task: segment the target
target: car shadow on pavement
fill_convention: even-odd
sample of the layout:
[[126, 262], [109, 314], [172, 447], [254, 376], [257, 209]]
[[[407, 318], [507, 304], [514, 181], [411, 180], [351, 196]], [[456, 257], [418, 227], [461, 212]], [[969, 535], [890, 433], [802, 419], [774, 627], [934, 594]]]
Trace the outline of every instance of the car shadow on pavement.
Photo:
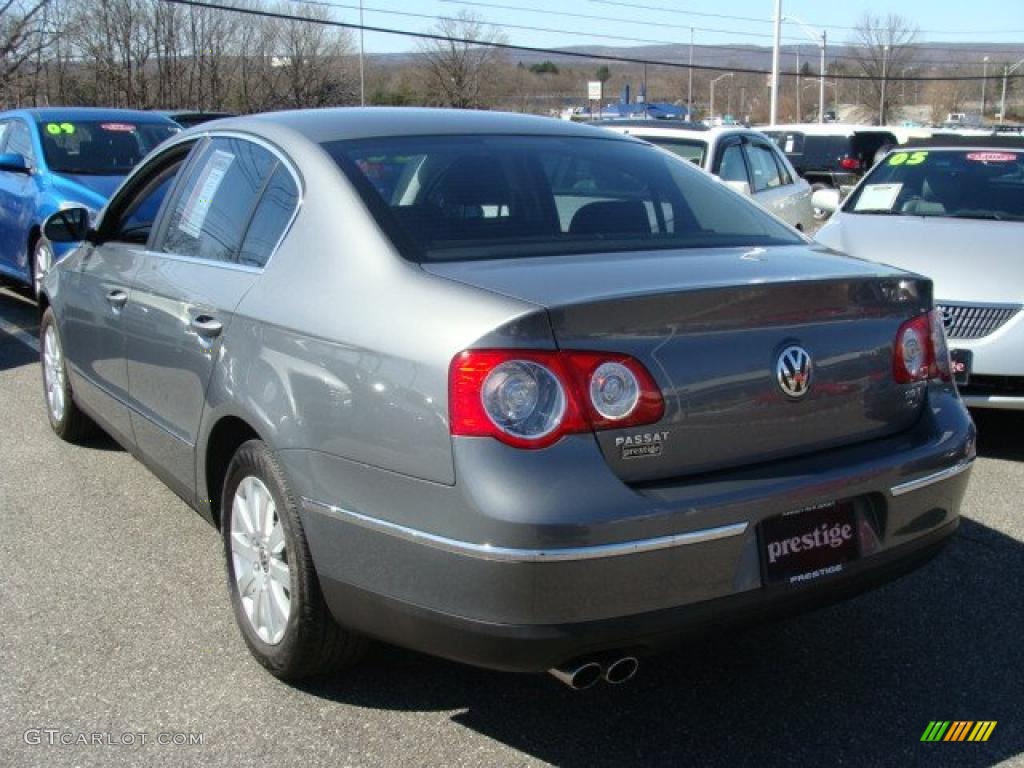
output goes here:
[[[452, 721], [533, 757], [557, 765], [758, 765], [810, 764], [986, 766], [1024, 754], [1024, 671], [1019, 645], [1024, 634], [1021, 589], [1024, 579], [1024, 543], [965, 518], [958, 533], [938, 558], [908, 577], [851, 601], [793, 619], [690, 643], [667, 655], [644, 658], [636, 679], [623, 686], [603, 685], [576, 694], [546, 675], [526, 676], [483, 671], [384, 646], [377, 647], [363, 665], [339, 677], [304, 684], [307, 693], [354, 706], [397, 711], [453, 711]], [[921, 743], [921, 737], [932, 720], [995, 720], [997, 725], [986, 743]]]
[[1018, 461], [1024, 460], [1024, 412], [992, 409], [975, 409], [970, 412], [978, 430], [978, 454], [983, 457]]

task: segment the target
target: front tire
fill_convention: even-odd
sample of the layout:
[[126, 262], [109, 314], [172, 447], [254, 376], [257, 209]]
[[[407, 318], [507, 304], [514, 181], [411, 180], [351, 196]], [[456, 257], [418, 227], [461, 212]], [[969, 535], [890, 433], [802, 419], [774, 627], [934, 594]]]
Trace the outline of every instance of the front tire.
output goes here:
[[51, 307], [46, 309], [40, 325], [40, 355], [43, 372], [44, 391], [49, 422], [55, 434], [66, 442], [79, 443], [92, 431], [93, 423], [87, 415], [79, 409], [74, 401], [67, 372], [67, 365], [54, 314]]
[[38, 300], [42, 292], [42, 283], [46, 274], [53, 265], [54, 257], [52, 247], [48, 241], [42, 237], [38, 237], [35, 242], [32, 249], [32, 277], [34, 297]]
[[334, 671], [354, 664], [364, 651], [365, 639], [337, 625], [324, 602], [298, 511], [298, 503], [278, 462], [263, 442], [254, 439], [241, 445], [229, 465], [222, 495], [222, 527], [228, 584], [234, 615], [251, 654], [273, 675], [286, 681]]

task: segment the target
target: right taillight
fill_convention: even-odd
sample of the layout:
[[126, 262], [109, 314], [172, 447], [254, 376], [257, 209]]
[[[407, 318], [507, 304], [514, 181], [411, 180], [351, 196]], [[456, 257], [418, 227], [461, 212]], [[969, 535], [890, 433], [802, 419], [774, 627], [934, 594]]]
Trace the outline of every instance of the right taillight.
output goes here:
[[629, 427], [658, 422], [664, 413], [664, 402], [660, 390], [647, 370], [639, 361], [627, 355], [591, 352], [492, 349], [463, 351], [453, 359], [449, 374], [450, 434], [464, 436], [489, 436], [519, 448], [542, 448], [557, 442], [563, 435], [596, 430]]
[[895, 339], [893, 362], [894, 377], [898, 383], [909, 383], [925, 381], [932, 379], [949, 381], [951, 377], [951, 367], [941, 315], [937, 309], [929, 312], [919, 315], [900, 326]]

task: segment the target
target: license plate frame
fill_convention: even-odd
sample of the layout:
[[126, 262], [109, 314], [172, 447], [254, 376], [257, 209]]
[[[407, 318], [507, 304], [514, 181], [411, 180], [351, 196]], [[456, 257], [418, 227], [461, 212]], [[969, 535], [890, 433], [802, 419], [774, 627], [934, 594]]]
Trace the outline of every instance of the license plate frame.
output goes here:
[[840, 500], [763, 519], [758, 527], [759, 551], [763, 583], [767, 585], [803, 583], [837, 575], [862, 556], [861, 536], [855, 507], [852, 501]]

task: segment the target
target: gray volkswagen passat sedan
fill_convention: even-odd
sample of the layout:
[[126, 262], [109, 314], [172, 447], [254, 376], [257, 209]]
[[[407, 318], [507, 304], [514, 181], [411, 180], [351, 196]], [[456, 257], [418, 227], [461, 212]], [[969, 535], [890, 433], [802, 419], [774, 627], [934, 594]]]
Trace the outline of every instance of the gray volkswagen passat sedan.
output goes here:
[[254, 656], [276, 676], [293, 678], [349, 664], [368, 636], [494, 669], [551, 671], [574, 687], [630, 678], [640, 655], [704, 627], [823, 603], [893, 577], [926, 560], [954, 530], [974, 453], [974, 429], [950, 379], [948, 355], [927, 279], [819, 248], [690, 165], [642, 142], [590, 127], [525, 116], [408, 109], [311, 111], [238, 118], [183, 133], [148, 157], [115, 194], [92, 229], [83, 210], [63, 211], [46, 224], [49, 239], [81, 242], [45, 280], [41, 309], [42, 361], [51, 426], [72, 441], [97, 422], [223, 532], [229, 590], [240, 628]]

